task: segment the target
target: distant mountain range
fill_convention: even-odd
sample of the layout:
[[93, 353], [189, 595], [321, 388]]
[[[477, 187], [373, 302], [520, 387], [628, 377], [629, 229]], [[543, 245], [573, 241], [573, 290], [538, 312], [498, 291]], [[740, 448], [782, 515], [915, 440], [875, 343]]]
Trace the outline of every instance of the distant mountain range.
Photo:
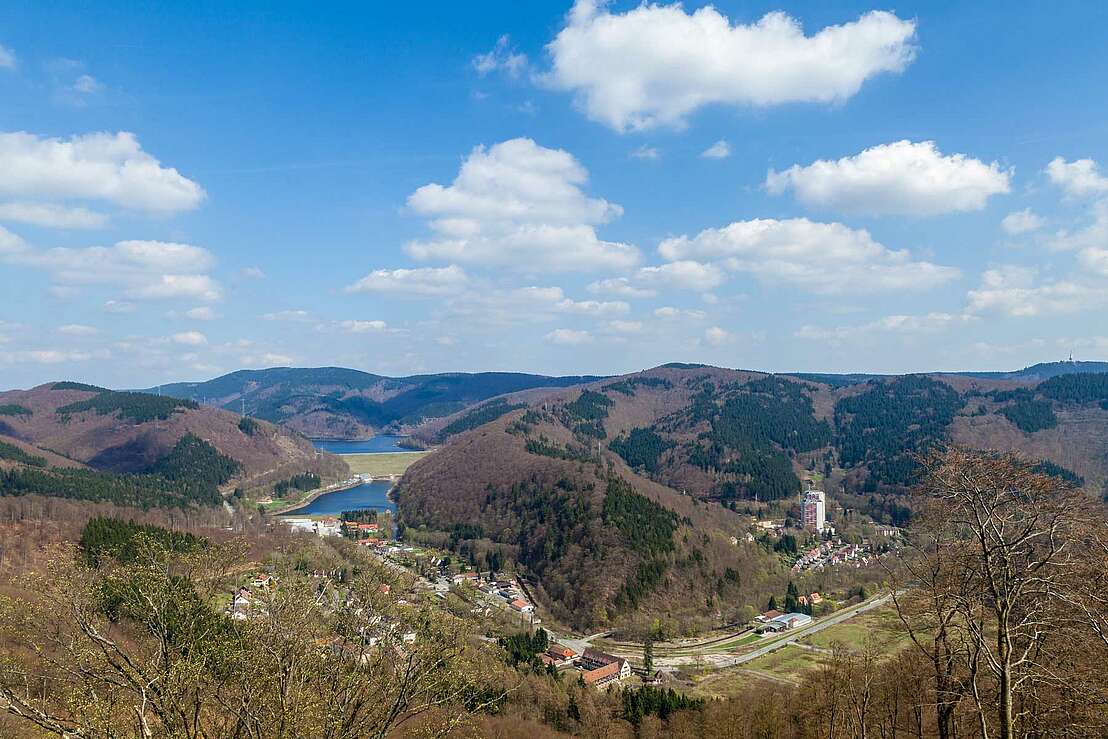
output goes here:
[[325, 367], [321, 368], [278, 368], [238, 371], [204, 382], [172, 384], [144, 390], [239, 412], [279, 424], [313, 438], [362, 438], [386, 431], [413, 430], [432, 420], [448, 417], [493, 397], [540, 388], [563, 388], [602, 379], [595, 376], [554, 377], [507, 372], [429, 374], [404, 377], [387, 377], [345, 368]]
[[[1108, 373], [1108, 362], [1092, 361], [1058, 361], [1060, 362], [1040, 363], [1015, 371], [978, 372], [970, 371], [934, 372], [925, 374], [934, 375], [942, 375], [983, 379], [1040, 381], [1063, 375], [1093, 373]], [[793, 376], [814, 381], [840, 386], [867, 381], [871, 379], [890, 376], [886, 375], [859, 373], [842, 374], [828, 373], [788, 373]]]

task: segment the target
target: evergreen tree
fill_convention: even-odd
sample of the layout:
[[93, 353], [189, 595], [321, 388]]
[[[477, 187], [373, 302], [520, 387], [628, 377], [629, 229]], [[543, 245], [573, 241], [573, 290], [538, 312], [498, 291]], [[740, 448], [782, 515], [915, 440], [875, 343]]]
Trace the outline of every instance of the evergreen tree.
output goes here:
[[644, 642], [643, 651], [643, 669], [648, 672], [653, 670], [653, 640], [649, 635]]

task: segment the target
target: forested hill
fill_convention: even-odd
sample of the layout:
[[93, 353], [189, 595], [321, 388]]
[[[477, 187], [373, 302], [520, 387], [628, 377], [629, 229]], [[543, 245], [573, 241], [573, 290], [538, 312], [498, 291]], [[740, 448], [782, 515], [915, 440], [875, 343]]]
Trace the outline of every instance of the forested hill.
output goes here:
[[314, 438], [360, 438], [386, 430], [413, 430], [427, 421], [456, 414], [493, 397], [538, 388], [562, 388], [599, 380], [594, 376], [553, 377], [506, 372], [433, 374], [402, 377], [386, 377], [345, 368], [326, 367], [322, 368], [278, 368], [238, 371], [204, 382], [171, 384], [160, 387], [161, 394], [239, 412], [244, 407], [249, 415], [283, 425]]
[[333, 479], [347, 472], [344, 463], [328, 455], [318, 458], [310, 442], [274, 425], [240, 417], [230, 412], [204, 407], [190, 400], [132, 392], [119, 392], [75, 382], [57, 382], [28, 390], [0, 392], [0, 494], [34, 494], [108, 501], [145, 508], [155, 506], [212, 505], [220, 503], [219, 491], [239, 487], [249, 490], [308, 470]]
[[[750, 530], [751, 517], [794, 517], [803, 478], [814, 478], [831, 496], [830, 512], [849, 508], [858, 519], [905, 525], [912, 512], [906, 493], [916, 479], [918, 454], [946, 441], [977, 448], [1020, 452], [1047, 472], [1083, 484], [1091, 495], [1103, 496], [1108, 475], [1108, 373], [1059, 374], [1044, 382], [942, 375], [907, 375], [842, 383], [699, 366], [670, 366], [561, 391], [534, 401], [486, 403], [473, 411], [439, 451], [410, 468], [397, 489], [402, 522], [425, 537], [442, 531], [443, 541], [479, 563], [488, 552], [512, 558], [537, 581], [537, 590], [557, 615], [583, 627], [683, 611], [691, 618], [724, 587], [736, 588], [726, 601], [755, 606], [778, 572], [779, 562], [766, 549], [721, 544]], [[645, 551], [641, 534], [622, 536], [623, 529], [651, 534]]]

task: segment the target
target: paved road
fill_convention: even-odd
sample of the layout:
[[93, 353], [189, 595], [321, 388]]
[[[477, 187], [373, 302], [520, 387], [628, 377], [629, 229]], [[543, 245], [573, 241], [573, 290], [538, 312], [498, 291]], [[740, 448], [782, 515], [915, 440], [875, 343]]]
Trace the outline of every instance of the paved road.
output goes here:
[[811, 635], [842, 622], [857, 615], [867, 612], [883, 605], [891, 599], [891, 593], [868, 601], [858, 606], [838, 612], [805, 628], [795, 630], [783, 638], [746, 654], [733, 656], [718, 662], [717, 666], [730, 666], [746, 663], [779, 649], [800, 639]]

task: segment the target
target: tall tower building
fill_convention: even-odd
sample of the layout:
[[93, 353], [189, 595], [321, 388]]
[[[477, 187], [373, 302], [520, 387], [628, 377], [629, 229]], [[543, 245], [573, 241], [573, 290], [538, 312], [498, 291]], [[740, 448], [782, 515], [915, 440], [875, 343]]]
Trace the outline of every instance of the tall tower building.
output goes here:
[[804, 495], [801, 508], [804, 527], [821, 534], [825, 526], [825, 493], [817, 490], [807, 490]]

